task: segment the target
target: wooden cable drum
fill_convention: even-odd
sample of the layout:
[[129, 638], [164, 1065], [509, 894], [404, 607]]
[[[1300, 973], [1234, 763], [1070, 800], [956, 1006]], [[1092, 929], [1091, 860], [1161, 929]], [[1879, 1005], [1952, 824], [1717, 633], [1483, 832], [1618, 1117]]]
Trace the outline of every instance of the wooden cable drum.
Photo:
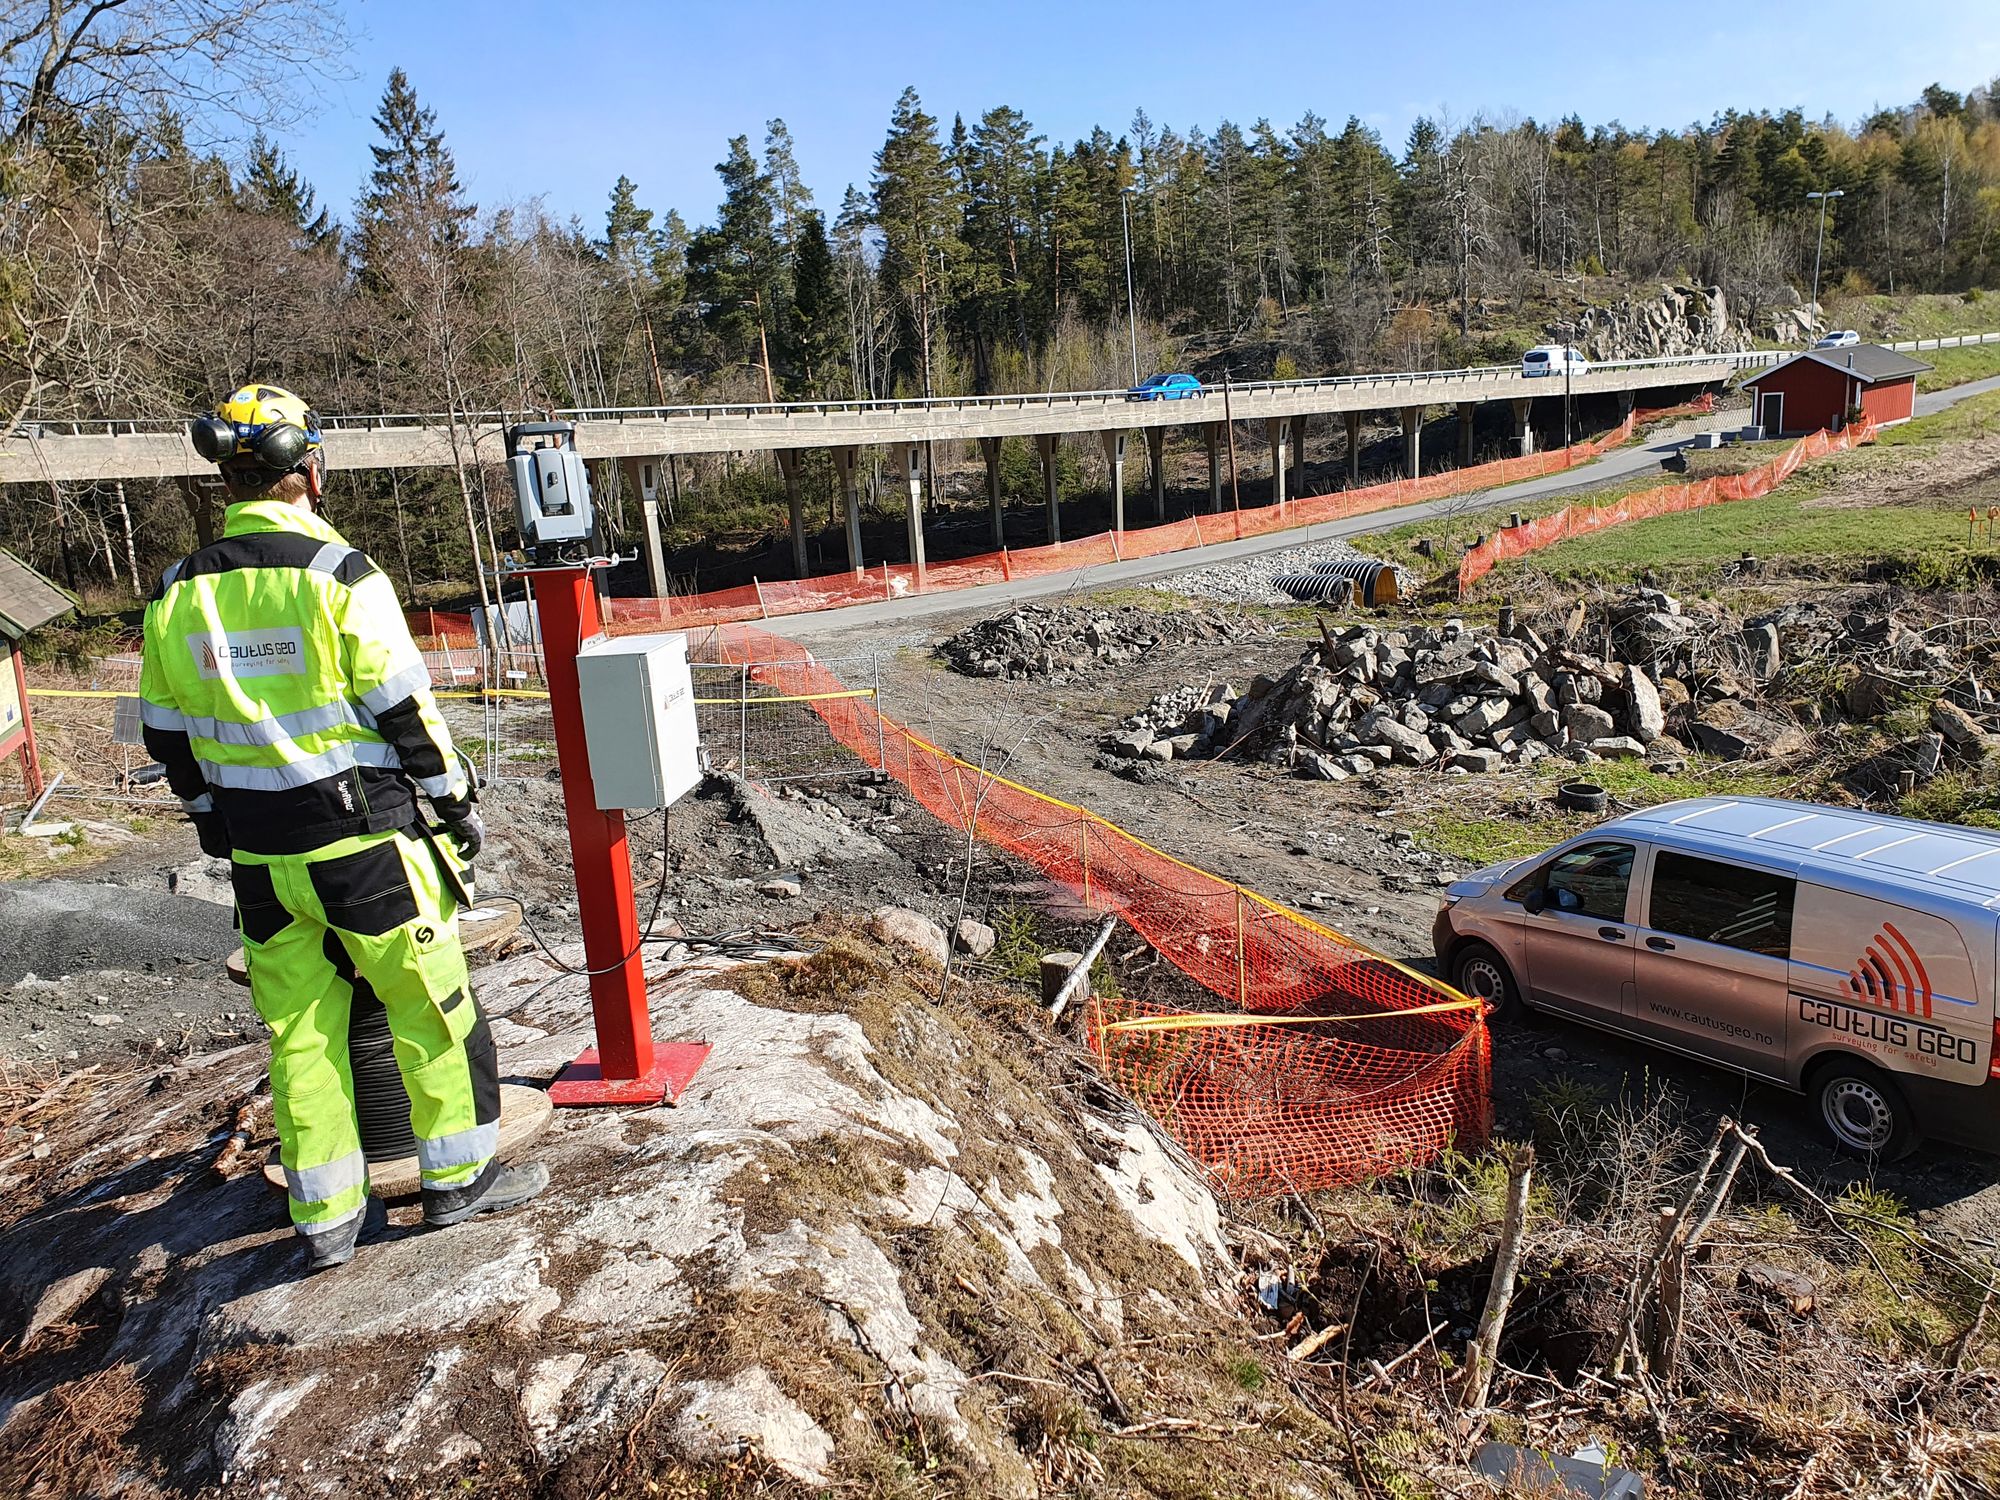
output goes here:
[[[546, 1131], [554, 1113], [548, 1094], [538, 1088], [504, 1083], [500, 1087], [502, 1109], [497, 1158], [504, 1162], [533, 1144]], [[421, 1191], [419, 1163], [415, 1154], [383, 1160], [369, 1160], [367, 1168], [372, 1196], [387, 1200], [413, 1197]], [[282, 1194], [287, 1187], [278, 1147], [272, 1147], [262, 1172], [268, 1185]]]

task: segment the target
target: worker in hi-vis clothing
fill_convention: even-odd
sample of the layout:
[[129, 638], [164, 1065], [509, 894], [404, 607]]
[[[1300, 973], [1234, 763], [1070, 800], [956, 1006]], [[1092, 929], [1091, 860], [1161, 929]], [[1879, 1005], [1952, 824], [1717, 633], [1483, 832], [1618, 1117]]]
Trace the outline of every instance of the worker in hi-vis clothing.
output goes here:
[[[411, 1104], [426, 1224], [440, 1227], [527, 1201], [547, 1185], [546, 1167], [497, 1162], [500, 1099], [493, 1036], [470, 986], [456, 924], [465, 878], [484, 837], [471, 783], [458, 759], [390, 580], [319, 515], [326, 470], [317, 419], [298, 396], [273, 386], [248, 385], [190, 429], [196, 451], [219, 465], [229, 499], [223, 537], [167, 569], [147, 608], [140, 692], [144, 740], [191, 816], [205, 854], [228, 858], [255, 1008], [271, 1030], [271, 1090], [292, 1219], [319, 1270], [352, 1259], [370, 1193], [347, 1050], [350, 1009], [357, 991], [380, 997]], [[418, 809], [417, 792], [427, 796], [443, 829], [434, 837]]]

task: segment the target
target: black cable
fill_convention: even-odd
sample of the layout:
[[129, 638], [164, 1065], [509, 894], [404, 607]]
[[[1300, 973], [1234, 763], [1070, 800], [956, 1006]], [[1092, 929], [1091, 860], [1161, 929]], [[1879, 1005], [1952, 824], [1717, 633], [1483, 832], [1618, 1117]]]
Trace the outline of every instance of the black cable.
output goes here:
[[536, 927], [522, 898], [508, 892], [482, 893], [478, 899], [482, 902], [490, 899], [512, 902], [520, 913], [523, 926], [548, 962], [569, 976], [591, 978], [620, 969], [634, 957], [649, 938], [652, 926], [660, 914], [668, 881], [668, 859], [671, 831], [671, 809], [664, 807], [661, 811], [663, 827], [661, 852], [662, 867], [652, 908], [633, 945], [616, 962], [597, 968], [578, 968], [561, 961]]

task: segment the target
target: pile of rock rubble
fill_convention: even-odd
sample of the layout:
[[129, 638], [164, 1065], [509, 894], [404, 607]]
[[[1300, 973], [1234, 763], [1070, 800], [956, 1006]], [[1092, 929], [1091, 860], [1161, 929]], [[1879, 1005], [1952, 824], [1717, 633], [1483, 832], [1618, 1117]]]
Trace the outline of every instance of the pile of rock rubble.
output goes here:
[[940, 642], [937, 649], [955, 670], [975, 677], [1062, 678], [1104, 667], [1131, 663], [1161, 647], [1272, 638], [1274, 630], [1258, 619], [1220, 610], [1155, 611], [1127, 606], [1113, 609], [1080, 609], [1032, 605], [977, 623]]
[[[1691, 614], [1665, 593], [1641, 587], [1589, 608], [1580, 603], [1546, 637], [1526, 625], [1503, 632], [1466, 628], [1461, 622], [1386, 630], [1358, 623], [1332, 632], [1280, 678], [1257, 677], [1240, 697], [1228, 684], [1190, 685], [1157, 697], [1102, 742], [1112, 758], [1163, 761], [1237, 755], [1289, 766], [1304, 775], [1339, 781], [1395, 764], [1480, 774], [1560, 756], [1577, 763], [1644, 758], [1657, 769], [1680, 770], [1691, 747], [1725, 760], [1788, 756], [1804, 751], [1820, 708], [1794, 693], [1805, 663], [1837, 663], [1828, 690], [1853, 707], [1882, 712], [1954, 670], [1951, 653], [1888, 616], [1837, 620], [1792, 611], [1744, 625], [1713, 614]], [[1975, 714], [1944, 697], [1931, 706], [1932, 732], [1913, 747], [1920, 775], [1934, 774], [1947, 754], [1979, 760], [1994, 746]]]

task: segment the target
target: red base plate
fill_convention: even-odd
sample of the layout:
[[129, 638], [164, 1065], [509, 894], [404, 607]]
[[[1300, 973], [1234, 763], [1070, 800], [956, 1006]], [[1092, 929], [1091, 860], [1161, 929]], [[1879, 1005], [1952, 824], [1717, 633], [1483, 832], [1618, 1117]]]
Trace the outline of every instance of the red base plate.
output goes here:
[[655, 1047], [653, 1068], [645, 1075], [635, 1079], [606, 1079], [602, 1073], [597, 1048], [586, 1048], [549, 1087], [548, 1095], [555, 1106], [676, 1104], [712, 1050], [708, 1042], [663, 1044]]

